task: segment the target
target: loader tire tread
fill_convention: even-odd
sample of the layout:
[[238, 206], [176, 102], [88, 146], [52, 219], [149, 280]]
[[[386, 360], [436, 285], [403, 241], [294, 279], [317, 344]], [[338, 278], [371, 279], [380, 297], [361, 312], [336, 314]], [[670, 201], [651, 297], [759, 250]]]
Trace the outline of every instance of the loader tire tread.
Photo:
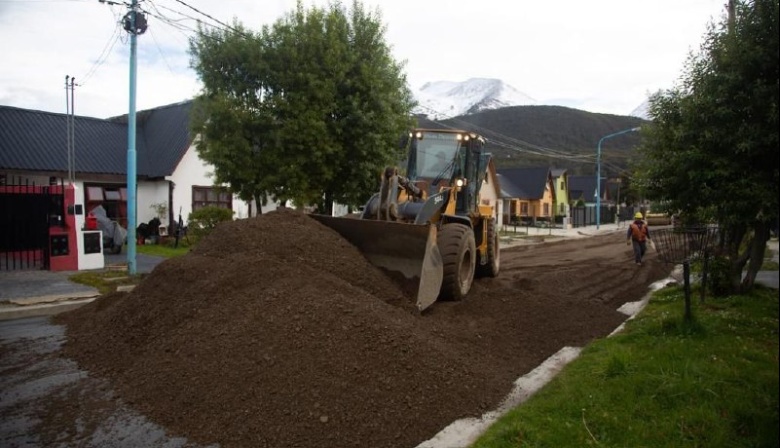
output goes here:
[[476, 260], [476, 248], [473, 230], [468, 226], [456, 223], [450, 223], [444, 225], [439, 232], [437, 242], [442, 257], [443, 269], [443, 278], [439, 296], [440, 300], [460, 301], [467, 295], [473, 282]]

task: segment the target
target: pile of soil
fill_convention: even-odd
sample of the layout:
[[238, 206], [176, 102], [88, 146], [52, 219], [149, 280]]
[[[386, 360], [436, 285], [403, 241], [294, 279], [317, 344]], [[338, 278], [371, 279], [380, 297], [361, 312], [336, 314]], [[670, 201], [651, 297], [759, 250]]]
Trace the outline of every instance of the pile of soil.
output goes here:
[[611, 332], [627, 318], [616, 309], [647, 294], [647, 285], [666, 276], [670, 270], [651, 256], [641, 268], [634, 265], [622, 234], [504, 250], [499, 278], [478, 280], [466, 301], [437, 303], [421, 314], [415, 311], [412, 298], [335, 232], [298, 211], [282, 209], [259, 217], [223, 223], [188, 255], [164, 261], [132, 292], [109, 295], [79, 309], [54, 317], [56, 323], [68, 326], [64, 353], [93, 375], [110, 380], [120, 399], [176, 435], [201, 444], [219, 443], [223, 447], [414, 447], [459, 418], [479, 415], [498, 406], [516, 380], [564, 346], [582, 346]]

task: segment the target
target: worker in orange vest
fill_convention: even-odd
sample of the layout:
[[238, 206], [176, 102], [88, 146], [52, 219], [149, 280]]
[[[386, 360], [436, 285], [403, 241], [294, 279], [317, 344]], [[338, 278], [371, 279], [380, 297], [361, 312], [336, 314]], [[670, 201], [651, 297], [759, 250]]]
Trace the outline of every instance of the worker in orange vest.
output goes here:
[[633, 245], [633, 247], [635, 262], [638, 266], [642, 264], [642, 259], [647, 249], [647, 240], [651, 239], [647, 224], [643, 220], [643, 216], [641, 212], [637, 212], [634, 217], [634, 221], [629, 226], [627, 233], [627, 245]]

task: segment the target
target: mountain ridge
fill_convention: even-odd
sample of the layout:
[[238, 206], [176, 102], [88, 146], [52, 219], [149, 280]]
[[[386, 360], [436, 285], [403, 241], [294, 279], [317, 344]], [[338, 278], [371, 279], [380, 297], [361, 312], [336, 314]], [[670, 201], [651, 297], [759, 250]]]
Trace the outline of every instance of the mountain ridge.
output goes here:
[[499, 79], [489, 78], [471, 78], [463, 82], [439, 81], [425, 83], [414, 95], [419, 104], [414, 113], [423, 114], [435, 119], [441, 119], [479, 112], [485, 110], [521, 105], [538, 104], [536, 100]]
[[[648, 121], [638, 117], [594, 113], [564, 106], [526, 105], [486, 110], [441, 120], [433, 120], [423, 115], [417, 115], [417, 126], [424, 128], [455, 128], [478, 133], [487, 139], [487, 148], [494, 156], [495, 163], [499, 168], [519, 166], [544, 165], [570, 169], [574, 173], [591, 173], [595, 171], [595, 158], [598, 142], [604, 136], [621, 130], [639, 127]], [[605, 175], [625, 169], [639, 142], [639, 133], [629, 133], [605, 140], [602, 145], [602, 159], [605, 164]]]
[[[444, 119], [477, 113], [483, 111], [515, 106], [544, 105], [535, 99], [505, 82], [495, 78], [470, 78], [463, 82], [444, 81], [435, 81], [426, 83], [413, 93], [418, 104], [413, 112], [417, 114], [423, 114], [434, 120]], [[648, 120], [648, 101], [646, 100], [627, 115]]]

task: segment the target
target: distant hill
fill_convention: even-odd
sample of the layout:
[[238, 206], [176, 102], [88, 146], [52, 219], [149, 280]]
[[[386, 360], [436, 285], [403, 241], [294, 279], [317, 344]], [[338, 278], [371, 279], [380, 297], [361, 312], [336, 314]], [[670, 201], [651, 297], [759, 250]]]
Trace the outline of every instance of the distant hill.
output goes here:
[[[637, 117], [594, 113], [560, 106], [544, 106], [530, 105], [508, 107], [492, 110], [486, 110], [454, 118], [438, 121], [429, 120], [423, 116], [418, 116], [418, 127], [437, 128], [441, 127], [462, 129], [476, 132], [488, 139], [488, 148], [493, 154], [498, 167], [545, 165], [569, 169], [576, 173], [594, 173], [595, 157], [599, 140], [609, 134], [640, 126], [648, 121]], [[602, 141], [602, 155], [603, 169], [608, 173], [626, 167], [633, 150], [639, 143], [639, 133], [628, 133]]]

